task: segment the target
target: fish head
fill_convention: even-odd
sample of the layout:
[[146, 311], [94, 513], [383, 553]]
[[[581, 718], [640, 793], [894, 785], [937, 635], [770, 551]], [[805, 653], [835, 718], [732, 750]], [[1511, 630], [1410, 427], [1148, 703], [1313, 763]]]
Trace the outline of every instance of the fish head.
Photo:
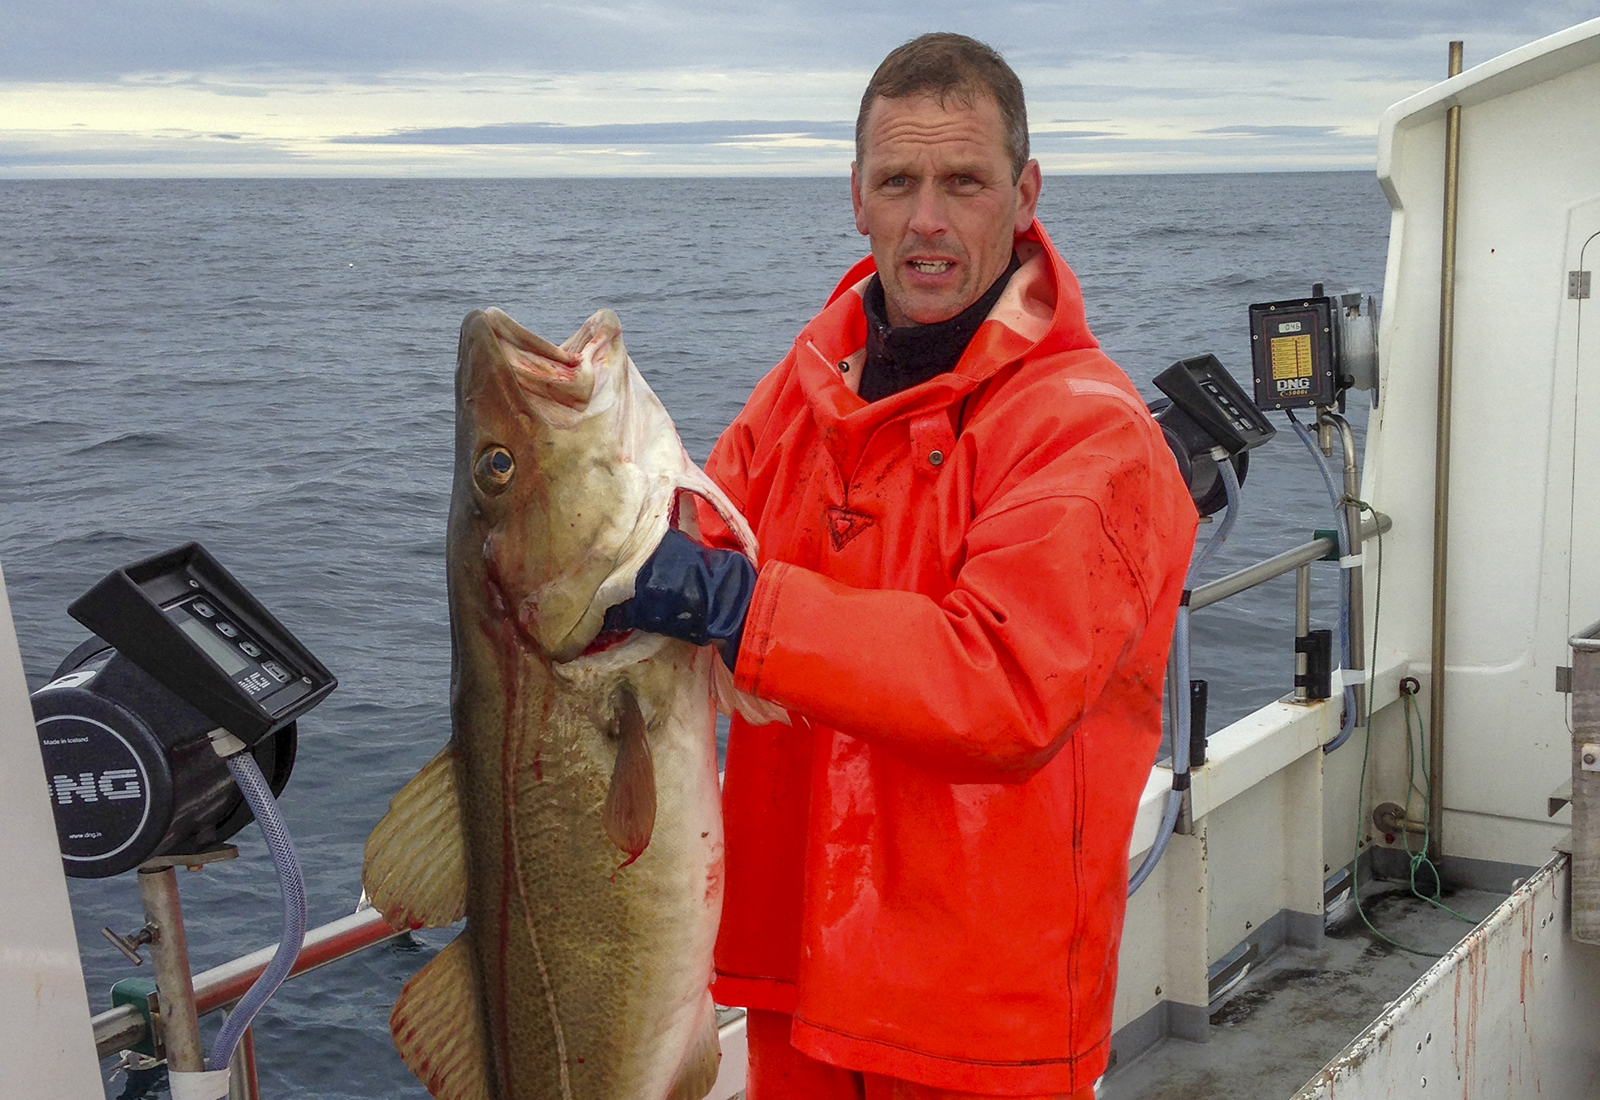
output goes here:
[[643, 559], [641, 521], [661, 494], [636, 456], [639, 438], [651, 436], [650, 408], [641, 409], [630, 382], [637, 377], [622, 340], [620, 322], [611, 310], [600, 310], [559, 346], [527, 330], [498, 309], [472, 312], [463, 323], [458, 351], [456, 457], [449, 540], [452, 604], [477, 607], [488, 624], [506, 629], [554, 661], [568, 661], [579, 655], [598, 633], [607, 602], [600, 590], [615, 578], [619, 561]]

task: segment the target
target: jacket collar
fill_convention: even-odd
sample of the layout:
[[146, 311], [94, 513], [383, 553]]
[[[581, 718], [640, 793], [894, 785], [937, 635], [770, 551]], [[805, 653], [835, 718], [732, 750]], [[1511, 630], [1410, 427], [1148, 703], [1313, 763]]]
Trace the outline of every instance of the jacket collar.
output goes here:
[[[837, 285], [823, 310], [803, 329], [795, 344], [798, 377], [823, 433], [843, 443], [843, 435], [861, 439], [890, 418], [953, 405], [1006, 366], [1028, 355], [1098, 347], [1087, 326], [1079, 283], [1036, 219], [1027, 232], [1015, 238], [1015, 247], [1022, 264], [953, 370], [876, 402], [867, 403], [855, 393], [866, 341], [866, 323], [861, 297], [876, 268], [870, 255], [855, 264]], [[850, 371], [841, 371], [841, 364], [852, 364]]]

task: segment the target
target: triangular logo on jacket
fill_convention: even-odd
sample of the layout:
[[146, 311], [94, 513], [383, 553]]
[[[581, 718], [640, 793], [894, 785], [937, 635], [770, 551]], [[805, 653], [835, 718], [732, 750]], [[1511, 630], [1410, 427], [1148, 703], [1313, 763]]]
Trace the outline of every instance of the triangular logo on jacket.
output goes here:
[[826, 509], [827, 527], [831, 544], [835, 552], [841, 551], [850, 542], [875, 521], [871, 516], [846, 508], [832, 506]]

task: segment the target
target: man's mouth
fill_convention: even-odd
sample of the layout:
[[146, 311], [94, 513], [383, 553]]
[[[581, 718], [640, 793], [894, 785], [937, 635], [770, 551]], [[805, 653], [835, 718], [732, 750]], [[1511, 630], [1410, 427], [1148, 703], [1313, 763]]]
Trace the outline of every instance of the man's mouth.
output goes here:
[[911, 267], [916, 271], [923, 274], [932, 275], [942, 274], [954, 266], [954, 262], [949, 260], [913, 260], [908, 261]]

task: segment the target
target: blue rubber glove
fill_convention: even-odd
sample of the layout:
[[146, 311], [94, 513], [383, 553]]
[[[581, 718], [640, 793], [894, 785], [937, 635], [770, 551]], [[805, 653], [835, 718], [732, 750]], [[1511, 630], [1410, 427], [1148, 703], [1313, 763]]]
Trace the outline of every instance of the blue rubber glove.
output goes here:
[[757, 577], [756, 567], [741, 553], [704, 546], [676, 529], [670, 529], [637, 574], [634, 597], [607, 610], [603, 627], [605, 631], [639, 630], [671, 637], [697, 645], [715, 644], [730, 671], [736, 666], [739, 645]]

